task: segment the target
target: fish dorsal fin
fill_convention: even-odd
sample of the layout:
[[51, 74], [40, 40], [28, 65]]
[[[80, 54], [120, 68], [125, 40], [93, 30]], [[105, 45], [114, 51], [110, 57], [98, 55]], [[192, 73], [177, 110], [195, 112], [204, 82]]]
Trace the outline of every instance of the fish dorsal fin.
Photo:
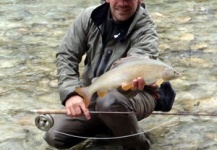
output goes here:
[[121, 88], [125, 91], [129, 90], [132, 86], [132, 84], [131, 83], [127, 83], [125, 82], [121, 84]]
[[135, 61], [149, 59], [148, 57], [142, 56], [128, 56], [130, 57], [121, 58], [114, 62], [111, 67], [110, 69], [116, 68], [117, 67], [130, 61]]

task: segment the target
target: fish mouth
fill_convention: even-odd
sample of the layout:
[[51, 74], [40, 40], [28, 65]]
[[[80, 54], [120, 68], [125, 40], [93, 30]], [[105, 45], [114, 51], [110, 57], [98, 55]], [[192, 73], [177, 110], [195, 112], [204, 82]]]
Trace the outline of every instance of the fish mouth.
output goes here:
[[179, 72], [176, 72], [176, 78], [180, 77], [181, 76]]

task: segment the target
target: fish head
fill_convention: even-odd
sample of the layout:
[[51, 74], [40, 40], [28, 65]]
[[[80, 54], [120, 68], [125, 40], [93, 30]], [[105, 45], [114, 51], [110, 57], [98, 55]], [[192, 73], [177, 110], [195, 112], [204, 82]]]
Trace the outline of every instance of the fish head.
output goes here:
[[179, 71], [178, 73], [175, 69], [171, 68], [165, 68], [162, 75], [164, 80], [168, 80], [166, 81], [171, 80], [178, 78], [180, 76]]

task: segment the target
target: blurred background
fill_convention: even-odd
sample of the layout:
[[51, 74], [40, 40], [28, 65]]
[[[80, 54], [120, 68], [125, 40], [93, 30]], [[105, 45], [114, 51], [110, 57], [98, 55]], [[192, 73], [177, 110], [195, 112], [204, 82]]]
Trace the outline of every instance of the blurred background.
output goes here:
[[[55, 55], [62, 38], [68, 27], [79, 13], [87, 7], [99, 4], [101, 0], [66, 0], [62, 1], [56, 0], [0, 0], [0, 113], [0, 150], [54, 150], [47, 145], [43, 139], [44, 132], [38, 129], [35, 125], [35, 118], [38, 114], [31, 114], [28, 110], [44, 108], [61, 108], [57, 86], [55, 59]], [[176, 68], [182, 75], [180, 78], [171, 82], [177, 93], [177, 96], [171, 113], [196, 113], [217, 114], [217, 21], [217, 0], [152, 0], [146, 1], [146, 6], [156, 25], [160, 40], [160, 59]], [[148, 133], [151, 139], [153, 150], [217, 150], [217, 116], [182, 116], [177, 115], [171, 116], [151, 115], [150, 117], [139, 122], [141, 127]], [[117, 149], [121, 148], [114, 142], [106, 141], [94, 141], [88, 140], [71, 149], [76, 150], [84, 150]]]

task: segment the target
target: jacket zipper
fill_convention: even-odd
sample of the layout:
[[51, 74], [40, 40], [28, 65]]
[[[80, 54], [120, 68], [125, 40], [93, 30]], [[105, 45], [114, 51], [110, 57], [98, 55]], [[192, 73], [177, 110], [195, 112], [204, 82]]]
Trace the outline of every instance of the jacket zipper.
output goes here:
[[107, 65], [109, 61], [113, 51], [110, 49], [108, 50], [107, 50], [105, 58], [103, 63], [98, 74], [98, 76], [102, 75], [105, 71]]
[[[112, 51], [110, 48], [106, 53], [106, 55], [103, 63], [102, 66], [98, 72], [98, 69], [100, 65], [100, 63], [103, 57], [105, 50], [107, 44], [109, 40], [109, 38], [104, 38], [103, 35], [101, 28], [98, 26], [98, 28], [100, 32], [102, 39], [102, 47], [100, 51], [100, 55], [95, 68], [94, 71], [94, 77], [97, 77], [103, 73], [104, 73], [104, 72], [109, 60], [112, 53]], [[107, 36], [111, 36], [110, 35], [113, 31], [114, 30], [110, 30]]]
[[97, 71], [101, 61], [102, 57], [104, 53], [104, 50], [106, 46], [107, 45], [103, 44], [101, 50], [100, 51], [100, 55], [95, 68], [94, 71], [94, 77], [97, 77]]

